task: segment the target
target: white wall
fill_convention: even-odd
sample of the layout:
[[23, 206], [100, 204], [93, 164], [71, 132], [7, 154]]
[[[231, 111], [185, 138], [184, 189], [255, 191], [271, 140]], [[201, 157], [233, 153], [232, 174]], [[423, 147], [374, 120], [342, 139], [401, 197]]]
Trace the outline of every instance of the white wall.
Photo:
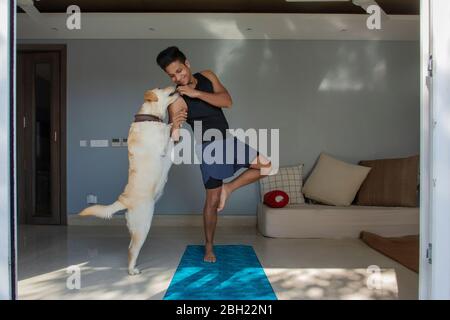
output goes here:
[[[324, 151], [344, 160], [355, 163], [360, 160], [388, 157], [401, 157], [419, 153], [419, 43], [406, 41], [308, 41], [264, 40], [75, 40], [59, 41], [31, 40], [27, 43], [68, 43], [68, 142], [68, 213], [76, 213], [84, 207], [86, 194], [95, 193], [102, 204], [112, 202], [122, 190], [127, 180], [127, 153], [125, 149], [79, 148], [79, 140], [126, 137], [130, 122], [142, 102], [142, 94], [146, 89], [169, 84], [169, 79], [154, 62], [159, 51], [170, 45], [178, 45], [191, 60], [194, 70], [213, 69], [233, 96], [234, 108], [225, 112], [232, 128], [280, 128], [280, 165], [290, 165], [303, 162], [307, 173], [311, 169], [320, 152]], [[204, 195], [199, 169], [195, 166], [173, 166], [165, 192], [156, 209], [157, 213], [168, 214], [174, 213], [181, 214], [198, 213], [202, 211]], [[224, 214], [255, 214], [258, 197], [256, 184], [235, 192], [229, 202]]]

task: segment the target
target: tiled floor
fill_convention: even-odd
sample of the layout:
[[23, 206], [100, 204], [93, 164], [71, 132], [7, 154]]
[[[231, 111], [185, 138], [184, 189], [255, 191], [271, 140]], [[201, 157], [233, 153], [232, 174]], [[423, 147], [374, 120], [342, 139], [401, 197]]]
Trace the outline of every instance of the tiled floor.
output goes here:
[[[20, 299], [162, 299], [184, 251], [187, 244], [202, 244], [203, 234], [202, 227], [152, 227], [150, 235], [141, 252], [138, 263], [142, 273], [136, 276], [128, 276], [126, 268], [129, 237], [126, 226], [21, 226], [19, 230], [19, 263], [18, 270]], [[417, 299], [418, 285], [418, 275], [390, 259], [376, 252], [357, 239], [334, 240], [316, 239], [276, 239], [266, 238], [257, 233], [256, 228], [242, 227], [220, 227], [216, 233], [217, 244], [241, 244], [252, 245], [279, 299]], [[69, 266], [78, 266], [80, 271], [80, 289], [69, 289], [74, 283], [73, 270]]]

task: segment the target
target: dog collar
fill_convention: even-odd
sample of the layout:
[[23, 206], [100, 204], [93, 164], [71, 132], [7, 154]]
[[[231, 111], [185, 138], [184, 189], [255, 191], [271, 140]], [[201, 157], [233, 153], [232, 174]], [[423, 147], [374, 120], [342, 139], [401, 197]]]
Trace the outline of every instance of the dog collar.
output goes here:
[[163, 120], [156, 116], [148, 114], [136, 114], [134, 117], [134, 122], [154, 121], [157, 122], [163, 122]]

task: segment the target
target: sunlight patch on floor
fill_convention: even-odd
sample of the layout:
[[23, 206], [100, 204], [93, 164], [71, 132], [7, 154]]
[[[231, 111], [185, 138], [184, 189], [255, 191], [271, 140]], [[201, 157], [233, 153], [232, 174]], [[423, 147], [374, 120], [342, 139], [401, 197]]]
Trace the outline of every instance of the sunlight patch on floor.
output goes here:
[[128, 275], [127, 268], [91, 267], [81, 264], [80, 267], [80, 289], [73, 288], [73, 272], [68, 272], [66, 268], [26, 279], [18, 282], [21, 293], [20, 300], [37, 299], [73, 299], [94, 300], [99, 299], [103, 300], [116, 299], [141, 299], [145, 297], [149, 299], [162, 299], [176, 269], [160, 268], [149, 268], [143, 269], [141, 274], [133, 276]]
[[276, 287], [278, 299], [340, 299], [344, 300], [361, 299], [397, 299], [398, 293], [396, 274], [394, 269], [380, 269], [378, 273], [374, 273], [364, 269], [323, 268], [305, 269], [294, 269], [273, 268], [264, 270], [275, 290]]

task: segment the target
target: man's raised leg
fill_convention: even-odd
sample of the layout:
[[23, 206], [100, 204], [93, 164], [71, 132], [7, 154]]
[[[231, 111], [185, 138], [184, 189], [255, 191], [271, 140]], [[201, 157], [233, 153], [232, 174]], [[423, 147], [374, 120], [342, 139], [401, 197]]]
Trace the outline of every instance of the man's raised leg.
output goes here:
[[250, 168], [245, 171], [235, 179], [227, 183], [223, 184], [220, 196], [220, 199], [217, 211], [221, 211], [224, 207], [227, 199], [233, 191], [241, 187], [254, 182], [258, 180], [267, 175], [271, 168], [271, 162], [267, 159], [261, 155], [258, 155], [255, 159], [250, 166]]

